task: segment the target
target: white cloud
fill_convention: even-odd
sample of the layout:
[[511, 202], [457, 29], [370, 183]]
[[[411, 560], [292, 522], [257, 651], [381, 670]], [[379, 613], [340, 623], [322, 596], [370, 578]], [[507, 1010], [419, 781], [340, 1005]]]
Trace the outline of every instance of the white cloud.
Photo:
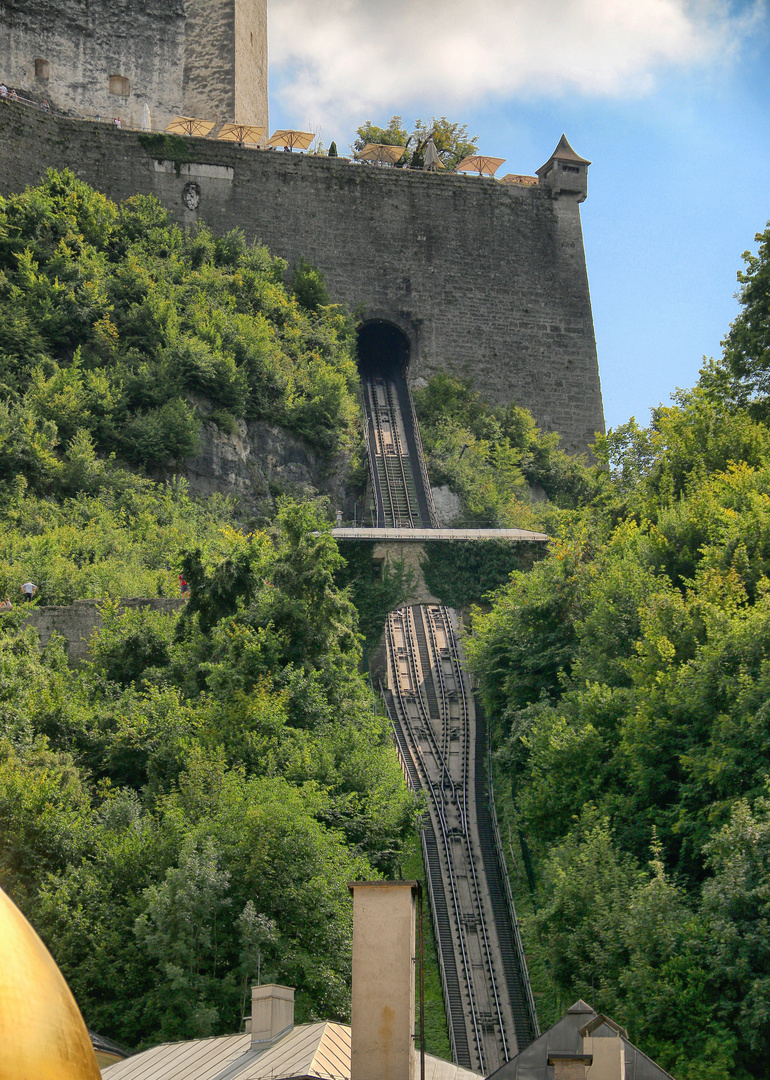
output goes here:
[[269, 8], [271, 64], [280, 78], [282, 103], [298, 115], [326, 120], [369, 117], [381, 119], [415, 101], [434, 103], [440, 112], [487, 98], [565, 94], [629, 96], [649, 91], [661, 69], [723, 62], [764, 15], [766, 0], [754, 0], [739, 13], [725, 0], [272, 0]]

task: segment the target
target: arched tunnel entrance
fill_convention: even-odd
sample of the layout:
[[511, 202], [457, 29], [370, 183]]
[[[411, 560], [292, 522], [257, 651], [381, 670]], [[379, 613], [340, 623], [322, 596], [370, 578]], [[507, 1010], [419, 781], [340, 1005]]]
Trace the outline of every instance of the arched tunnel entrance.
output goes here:
[[367, 440], [373, 501], [377, 526], [401, 528], [436, 527], [437, 521], [412, 402], [406, 379], [410, 353], [410, 344], [407, 335], [395, 325], [384, 320], [371, 320], [358, 329], [358, 362], [367, 423]]
[[405, 333], [392, 323], [382, 320], [371, 320], [358, 328], [358, 364], [362, 375], [377, 376], [388, 378], [397, 375], [404, 375], [409, 362], [410, 352], [410, 343]]

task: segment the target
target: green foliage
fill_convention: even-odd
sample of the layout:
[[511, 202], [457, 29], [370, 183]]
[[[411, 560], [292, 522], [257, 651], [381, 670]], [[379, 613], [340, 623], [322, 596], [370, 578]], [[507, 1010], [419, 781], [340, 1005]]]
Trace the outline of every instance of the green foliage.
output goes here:
[[404, 119], [400, 116], [393, 116], [385, 129], [368, 121], [357, 128], [357, 137], [351, 148], [354, 153], [359, 152], [369, 143], [373, 143], [405, 147], [405, 153], [396, 166], [400, 167], [423, 168], [424, 151], [428, 141], [432, 136], [441, 162], [449, 170], [454, 170], [463, 158], [477, 151], [478, 136], [469, 137], [467, 126], [451, 122], [445, 117], [438, 118], [434, 117], [428, 122], [419, 119], [415, 121], [411, 132], [402, 126]]
[[739, 291], [738, 296], [742, 309], [723, 342], [723, 355], [717, 360], [708, 362], [701, 373], [700, 385], [717, 401], [747, 409], [753, 417], [767, 421], [770, 394], [770, 222], [767, 228], [755, 236], [758, 249], [756, 255], [748, 250], [742, 255], [747, 269], [738, 273]]
[[339, 549], [345, 563], [336, 571], [335, 579], [340, 587], [347, 588], [358, 614], [359, 626], [367, 648], [370, 652], [378, 645], [383, 633], [387, 613], [402, 605], [408, 597], [413, 585], [411, 572], [404, 569], [403, 564], [376, 566], [372, 558], [372, 544], [367, 541], [346, 540], [339, 542]]
[[[415, 403], [431, 484], [448, 485], [461, 499], [461, 518], [456, 525], [513, 527], [540, 531], [557, 527], [560, 508], [573, 508], [590, 497], [596, 482], [584, 462], [558, 449], [558, 435], [540, 433], [530, 413], [514, 405], [494, 408], [486, 403], [470, 384], [440, 373], [415, 393]], [[548, 504], [538, 502], [547, 498]]]
[[425, 542], [426, 559], [423, 564], [424, 579], [429, 591], [443, 603], [455, 608], [465, 607], [504, 585], [513, 571], [522, 571], [531, 567], [534, 562], [545, 554], [545, 545], [540, 543], [524, 543], [501, 540], [483, 541]]
[[216, 496], [203, 503], [192, 499], [183, 480], [161, 488], [119, 471], [113, 487], [100, 486], [98, 496], [87, 496], [82, 493], [58, 503], [27, 494], [22, 483], [0, 508], [0, 592], [16, 599], [21, 583], [30, 579], [39, 585], [38, 597], [43, 604], [64, 604], [84, 598], [179, 596], [178, 576], [185, 550], [199, 544], [210, 558], [230, 548], [234, 522], [232, 501]]
[[315, 312], [322, 306], [327, 306], [331, 301], [326, 287], [324, 275], [302, 257], [299, 264], [294, 270], [291, 283], [293, 293], [300, 305], [307, 310]]
[[[765, 238], [744, 277], [743, 310], [726, 340], [724, 358], [709, 368], [694, 391], [678, 391], [671, 406], [656, 409], [646, 430], [633, 421], [596, 439], [597, 467], [584, 470], [550, 520], [548, 556], [498, 589], [487, 612], [476, 611], [467, 651], [480, 681], [491, 722], [498, 776], [506, 778], [505, 816], [529, 862], [532, 911], [525, 925], [550, 1007], [581, 995], [628, 1027], [633, 1040], [679, 1078], [764, 1076], [768, 1042], [767, 866], [770, 660], [770, 444], [763, 416], [762, 327], [768, 299]], [[461, 443], [499, 445], [490, 422], [497, 421], [513, 446], [532, 440], [520, 417], [493, 415], [454, 384], [423, 391], [431, 452], [455, 484], [465, 461], [451, 451]], [[463, 431], [451, 440], [446, 433], [452, 423]]]
[[165, 160], [173, 160], [177, 167], [177, 175], [181, 164], [191, 161], [189, 140], [180, 135], [160, 132], [142, 132], [137, 135], [138, 141], [149, 155], [160, 161]]
[[145, 609], [121, 611], [117, 600], [107, 600], [101, 606], [102, 626], [94, 633], [90, 646], [90, 651], [95, 667], [101, 671], [106, 679], [118, 684], [127, 685], [134, 682], [146, 673], [148, 669], [168, 667], [170, 659], [170, 648], [173, 635], [173, 622], [167, 614]]
[[[216, 239], [203, 224], [184, 233], [152, 197], [135, 196], [118, 207], [67, 172], [50, 171], [36, 188], [0, 201], [0, 301], [4, 314], [0, 334], [0, 461], [5, 476], [21, 473], [37, 493], [58, 493], [76, 486], [78, 471], [62, 464], [74, 439], [82, 450], [89, 438], [97, 458], [116, 457], [134, 466], [151, 469], [174, 466], [196, 452], [202, 416], [212, 412], [228, 431], [243, 417], [262, 418], [300, 434], [325, 455], [350, 446], [356, 439], [356, 370], [352, 355], [352, 321], [330, 301], [321, 274], [303, 260], [295, 273], [292, 293], [283, 284], [285, 264], [246, 242], [238, 229]], [[177, 159], [181, 151], [172, 135], [143, 135], [148, 152]]]
[[329, 146], [327, 157], [338, 157], [338, 152], [336, 142], [332, 140]]
[[182, 485], [162, 491], [143, 481], [119, 495], [81, 496], [58, 505], [20, 492], [6, 512], [2, 573], [10, 580], [53, 563], [60, 583], [40, 577], [43, 595], [84, 587], [77, 565], [103, 583], [156, 582], [159, 591], [177, 593], [176, 574], [182, 564], [193, 592], [181, 616], [102, 603], [103, 626], [92, 637], [90, 662], [71, 670], [55, 637], [43, 652], [16, 610], [0, 622], [0, 881], [26, 911], [60, 963], [91, 1026], [132, 1045], [238, 1030], [248, 989], [257, 977], [296, 986], [299, 1020], [348, 1016], [352, 911], [346, 882], [398, 873], [404, 844], [414, 833], [416, 805], [406, 788], [385, 721], [360, 673], [361, 653], [355, 610], [334, 579], [344, 564], [324, 520], [325, 506], [285, 504], [271, 535], [234, 530], [227, 502], [193, 503]]

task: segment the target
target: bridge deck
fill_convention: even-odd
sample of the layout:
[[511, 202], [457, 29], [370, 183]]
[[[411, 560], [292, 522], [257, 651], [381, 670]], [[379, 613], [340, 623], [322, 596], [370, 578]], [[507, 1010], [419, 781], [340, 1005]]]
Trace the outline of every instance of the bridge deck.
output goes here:
[[415, 528], [384, 527], [376, 528], [360, 527], [356, 528], [338, 527], [332, 529], [332, 535], [338, 540], [361, 539], [373, 542], [405, 542], [420, 543], [428, 541], [491, 540], [496, 539], [518, 541], [547, 542], [550, 538], [545, 534], [517, 529]]

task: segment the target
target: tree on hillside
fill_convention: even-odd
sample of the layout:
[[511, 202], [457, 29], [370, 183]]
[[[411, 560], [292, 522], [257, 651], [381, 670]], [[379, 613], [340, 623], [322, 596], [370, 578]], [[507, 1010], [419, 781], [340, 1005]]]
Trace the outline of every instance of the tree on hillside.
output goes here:
[[723, 356], [718, 360], [711, 360], [702, 371], [700, 383], [714, 398], [727, 400], [740, 407], [747, 407], [754, 417], [766, 422], [770, 416], [770, 221], [764, 231], [755, 235], [755, 240], [759, 246], [756, 255], [747, 250], [742, 256], [747, 268], [736, 275], [740, 286], [738, 297], [742, 310], [732, 324], [723, 342]]
[[446, 117], [434, 118], [427, 122], [417, 118], [410, 133], [404, 126], [402, 116], [393, 116], [385, 129], [367, 121], [357, 129], [357, 137], [351, 148], [355, 154], [360, 152], [368, 142], [405, 147], [405, 152], [398, 167], [423, 168], [425, 148], [431, 135], [443, 165], [452, 171], [463, 158], [477, 150], [478, 136], [469, 137], [467, 125], [450, 122]]

